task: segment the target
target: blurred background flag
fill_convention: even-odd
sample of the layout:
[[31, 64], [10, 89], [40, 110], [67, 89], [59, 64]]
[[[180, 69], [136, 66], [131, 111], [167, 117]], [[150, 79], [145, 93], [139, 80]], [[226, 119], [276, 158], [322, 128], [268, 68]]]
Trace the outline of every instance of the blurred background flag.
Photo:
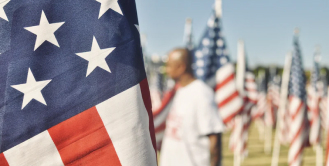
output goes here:
[[172, 89], [165, 93], [163, 99], [161, 100], [161, 104], [159, 107], [155, 108], [153, 108], [153, 112], [154, 122], [155, 132], [156, 138], [157, 150], [161, 150], [161, 146], [164, 135], [165, 130], [166, 126], [166, 121], [167, 117], [169, 114], [170, 109], [173, 102], [173, 99], [177, 90], [178, 86], [177, 85], [172, 88]]
[[290, 142], [290, 148], [288, 154], [288, 164], [291, 166], [300, 166], [302, 163], [303, 150], [308, 143], [309, 126], [308, 122], [306, 104], [306, 78], [303, 66], [301, 52], [298, 40], [298, 36], [299, 34], [298, 29], [296, 29], [294, 39], [294, 50], [293, 52], [291, 68], [289, 84], [289, 111], [290, 123], [289, 128], [290, 126], [288, 138]]
[[280, 99], [280, 88], [281, 80], [280, 76], [276, 75], [276, 68], [272, 67], [274, 68], [270, 68], [270, 74], [268, 86], [268, 91], [267, 96], [269, 107], [267, 108], [269, 108], [266, 112], [266, 122], [267, 126], [272, 126], [270, 127], [274, 128], [276, 121], [276, 117], [279, 105]]
[[0, 98], [0, 166], [33, 165], [132, 165], [136, 166], [157, 165], [155, 146], [155, 140], [149, 90], [144, 67], [139, 32], [137, 27], [138, 23], [135, 0], [127, 0], [110, 1], [104, 0], [90, 1], [72, 0], [68, 1], [20, 0], [3, 1], [1, 7], [3, 14], [7, 17], [1, 17], [1, 34], [6, 34], [0, 41], [9, 45], [1, 45], [0, 68], [0, 94], [5, 95]]
[[222, 118], [224, 123], [227, 124], [242, 110], [243, 101], [238, 92], [236, 88], [235, 81], [235, 71], [234, 66], [230, 59], [229, 54], [223, 34], [221, 28], [222, 4], [221, 0], [215, 0], [215, 9], [212, 14], [208, 21], [206, 30], [202, 38], [199, 45], [195, 51], [194, 56], [194, 62], [193, 67], [196, 77], [206, 82], [210, 87], [214, 88], [216, 97], [216, 102], [218, 105], [220, 114]]
[[239, 40], [238, 45], [238, 49], [237, 72], [237, 88], [239, 91], [239, 93], [244, 100], [242, 111], [238, 115], [234, 117], [234, 125], [233, 130], [230, 137], [229, 145], [230, 149], [234, 152], [235, 156], [234, 155], [235, 165], [239, 165], [243, 158], [247, 156], [248, 152], [247, 150], [248, 132], [251, 122], [251, 112], [252, 108], [256, 105], [257, 101], [258, 94], [257, 89], [257, 85], [255, 81], [255, 75], [249, 70], [245, 53], [245, 48], [243, 40]]
[[319, 106], [320, 96], [319, 90], [320, 76], [320, 64], [319, 66], [320, 57], [319, 50], [316, 50], [316, 52], [314, 56], [314, 63], [311, 75], [311, 83], [309, 93], [310, 99], [309, 103], [310, 117], [310, 143], [314, 145], [320, 144], [319, 143], [321, 139], [321, 127], [320, 110]]
[[320, 73], [320, 78], [321, 80], [319, 85], [320, 99], [320, 106], [319, 104], [320, 109], [321, 125], [323, 129], [326, 129], [327, 118], [328, 102], [328, 98], [327, 100], [328, 94], [328, 88], [327, 90], [328, 84], [327, 77], [327, 73], [328, 72], [324, 71]]

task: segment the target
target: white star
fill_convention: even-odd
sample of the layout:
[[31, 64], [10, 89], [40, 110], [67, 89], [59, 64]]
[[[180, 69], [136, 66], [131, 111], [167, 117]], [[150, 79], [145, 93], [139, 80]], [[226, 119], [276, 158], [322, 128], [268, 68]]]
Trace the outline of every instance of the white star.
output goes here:
[[118, 0], [95, 0], [97, 1], [102, 4], [101, 5], [101, 6], [99, 14], [99, 18], [104, 14], [110, 9], [111, 9], [122, 15], [123, 15], [122, 11], [118, 3]]
[[41, 16], [40, 20], [40, 24], [36, 26], [26, 27], [24, 28], [27, 30], [33, 33], [37, 36], [35, 44], [34, 51], [41, 45], [46, 41], [48, 41], [53, 44], [59, 47], [60, 47], [54, 34], [65, 22], [55, 23], [51, 23], [50, 25], [45, 14], [43, 10]]
[[86, 77], [97, 67], [99, 67], [110, 73], [111, 73], [111, 71], [105, 59], [115, 48], [115, 47], [108, 48], [104, 49], [100, 49], [100, 48], [94, 36], [91, 50], [90, 52], [76, 53], [77, 55], [86, 60], [89, 62], [88, 65]]
[[22, 105], [22, 109], [33, 99], [34, 99], [45, 105], [47, 105], [41, 91], [51, 80], [40, 81], [36, 81], [34, 76], [29, 67], [27, 78], [27, 80], [25, 84], [13, 85], [11, 87], [23, 93], [24, 93], [23, 103]]
[[4, 19], [4, 20], [8, 21], [7, 15], [6, 14], [4, 10], [4, 6], [8, 3], [9, 3], [10, 0], [6, 0], [0, 3], [0, 18]]

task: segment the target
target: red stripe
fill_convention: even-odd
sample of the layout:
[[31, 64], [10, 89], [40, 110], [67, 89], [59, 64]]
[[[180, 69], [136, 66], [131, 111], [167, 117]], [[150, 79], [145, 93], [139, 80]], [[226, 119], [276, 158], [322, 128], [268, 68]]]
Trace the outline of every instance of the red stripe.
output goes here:
[[3, 153], [0, 153], [0, 166], [9, 166], [9, 165]]
[[225, 80], [220, 83], [216, 85], [215, 90], [216, 92], [219, 88], [220, 89], [228, 83], [234, 79], [234, 73], [232, 73], [232, 74], [225, 79]]
[[292, 165], [294, 162], [295, 164], [295, 162], [297, 159], [299, 155], [301, 155], [302, 152], [304, 148], [304, 145], [302, 145], [300, 149], [298, 151], [294, 157], [292, 161], [289, 162], [289, 165]]
[[300, 112], [303, 105], [303, 102], [300, 102], [300, 104], [297, 109], [296, 111], [295, 109], [295, 114], [292, 115], [292, 119], [294, 120], [298, 114]]
[[140, 86], [143, 100], [145, 106], [148, 113], [149, 119], [149, 127], [150, 135], [152, 142], [153, 147], [156, 151], [156, 141], [154, 127], [154, 121], [152, 113], [152, 107], [150, 94], [148, 82], [146, 78], [140, 82]]
[[121, 166], [121, 164], [111, 140], [106, 130], [101, 118], [98, 113], [95, 106], [51, 128], [48, 131], [54, 142], [56, 146], [64, 164], [72, 166], [79, 165], [93, 166], [98, 165], [107, 165], [110, 163], [114, 166]]
[[164, 97], [162, 101], [161, 107], [157, 109], [157, 110], [153, 112], [153, 117], [156, 118], [165, 108], [173, 98], [175, 94], [178, 87], [177, 84], [174, 88], [164, 95]]
[[163, 122], [163, 123], [156, 128], [155, 129], [155, 133], [161, 132], [165, 130], [166, 126], [166, 121]]
[[290, 147], [291, 145], [292, 147], [292, 145], [296, 140], [298, 137], [303, 137], [300, 135], [302, 130], [304, 129], [304, 125], [306, 124], [302, 123], [302, 125], [299, 129], [297, 133], [295, 135], [291, 141]]
[[230, 95], [232, 96], [230, 96], [220, 103], [218, 105], [219, 109], [220, 108], [224, 106], [228, 103], [234, 99], [239, 96], [239, 95], [238, 91], [236, 91], [232, 94]]
[[228, 118], [223, 119], [224, 124], [227, 125], [227, 123], [231, 122], [232, 119], [243, 110], [243, 106], [241, 106], [240, 109], [235, 112], [231, 114], [229, 115], [231, 116], [226, 117]]

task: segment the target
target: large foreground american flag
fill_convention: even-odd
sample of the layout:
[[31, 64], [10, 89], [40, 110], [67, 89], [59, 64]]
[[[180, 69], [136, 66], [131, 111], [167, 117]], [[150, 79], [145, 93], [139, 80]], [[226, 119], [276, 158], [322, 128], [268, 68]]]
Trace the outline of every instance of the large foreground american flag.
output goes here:
[[196, 77], [206, 82], [210, 87], [214, 88], [215, 92], [215, 99], [218, 106], [220, 115], [224, 123], [227, 124], [233, 119], [235, 115], [242, 111], [243, 101], [238, 92], [236, 88], [235, 79], [235, 68], [233, 64], [230, 60], [229, 54], [226, 46], [224, 37], [221, 28], [221, 0], [216, 0], [215, 9], [208, 21], [207, 27], [205, 32], [198, 47], [195, 51], [194, 62], [194, 69]]
[[306, 77], [304, 71], [301, 54], [297, 33], [294, 39], [294, 52], [293, 52], [291, 68], [289, 83], [289, 118], [290, 116], [289, 133], [288, 138], [290, 142], [290, 147], [288, 155], [288, 164], [291, 166], [300, 166], [302, 163], [302, 158], [303, 150], [305, 146], [308, 141], [308, 129], [309, 127], [307, 115], [306, 100]]
[[135, 0], [22, 0], [4, 0], [0, 6], [0, 22], [1, 26], [0, 57], [0, 166], [75, 165], [98, 165], [125, 166], [132, 165], [137, 166], [156, 165], [155, 139], [148, 86], [145, 73], [138, 29], [138, 23]]

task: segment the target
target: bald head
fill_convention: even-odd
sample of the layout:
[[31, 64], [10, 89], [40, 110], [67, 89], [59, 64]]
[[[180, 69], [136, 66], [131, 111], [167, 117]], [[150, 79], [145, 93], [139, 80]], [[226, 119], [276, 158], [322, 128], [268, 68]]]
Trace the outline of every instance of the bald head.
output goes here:
[[192, 76], [192, 70], [191, 66], [192, 58], [189, 51], [187, 49], [183, 48], [178, 48], [176, 49], [175, 49], [169, 53], [167, 65], [167, 71], [168, 75], [174, 79], [178, 79], [176, 78], [179, 77], [184, 74], [191, 74]]

